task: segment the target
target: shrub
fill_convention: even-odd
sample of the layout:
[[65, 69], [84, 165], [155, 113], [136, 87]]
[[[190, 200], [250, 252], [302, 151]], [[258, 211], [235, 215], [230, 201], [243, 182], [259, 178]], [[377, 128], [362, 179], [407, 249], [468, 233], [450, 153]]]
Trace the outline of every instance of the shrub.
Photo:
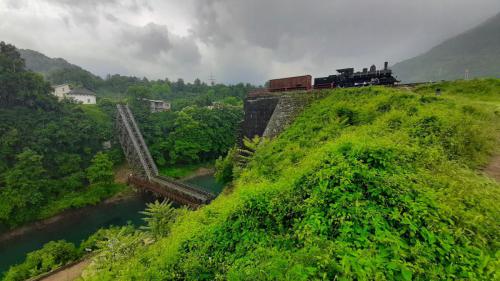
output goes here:
[[5, 275], [4, 280], [7, 281], [22, 281], [27, 279], [50, 271], [77, 259], [78, 257], [78, 252], [74, 244], [61, 240], [59, 241], [52, 241], [44, 245], [42, 249], [29, 253], [25, 261], [21, 264], [11, 267]]

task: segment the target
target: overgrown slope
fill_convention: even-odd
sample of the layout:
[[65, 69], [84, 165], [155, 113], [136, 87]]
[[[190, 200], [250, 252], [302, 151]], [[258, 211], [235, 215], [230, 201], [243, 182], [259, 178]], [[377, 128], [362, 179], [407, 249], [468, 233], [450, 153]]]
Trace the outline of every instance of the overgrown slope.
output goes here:
[[425, 82], [430, 80], [434, 81], [459, 79], [464, 77], [466, 68], [468, 69], [470, 77], [500, 77], [500, 12], [499, 14], [473, 29], [448, 40], [421, 55], [399, 63], [392, 68], [399, 79], [405, 82]]
[[[363, 88], [332, 91], [328, 97], [315, 103], [299, 117], [291, 127], [275, 140], [263, 143], [232, 189], [209, 205], [195, 212], [187, 212], [176, 220], [169, 236], [149, 245], [136, 248], [127, 246], [127, 238], [122, 238], [121, 247], [108, 249], [113, 253], [95, 261], [84, 274], [84, 280], [336, 280], [441, 280], [445, 279], [490, 280], [498, 278], [499, 222], [499, 184], [477, 172], [477, 168], [487, 161], [496, 146], [500, 120], [500, 80], [489, 80], [446, 84], [421, 87], [414, 92], [384, 88]], [[434, 96], [434, 87], [443, 88], [443, 96]]]

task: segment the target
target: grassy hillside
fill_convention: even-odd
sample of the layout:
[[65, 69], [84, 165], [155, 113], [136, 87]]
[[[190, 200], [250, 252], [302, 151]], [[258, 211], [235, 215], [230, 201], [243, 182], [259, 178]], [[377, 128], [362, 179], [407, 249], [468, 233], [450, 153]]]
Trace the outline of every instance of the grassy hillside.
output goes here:
[[[119, 246], [105, 249], [84, 273], [84, 280], [365, 280], [443, 280], [447, 279], [490, 280], [498, 278], [499, 216], [500, 184], [482, 175], [477, 169], [487, 161], [497, 146], [500, 126], [500, 79], [429, 85], [410, 91], [376, 87], [332, 91], [329, 96], [315, 103], [299, 117], [293, 125], [275, 140], [261, 144], [252, 160], [233, 186], [210, 205], [194, 212], [186, 212], [177, 219], [167, 237], [146, 246], [127, 236], [120, 238]], [[443, 88], [443, 96], [434, 96], [434, 87]]]
[[452, 80], [464, 78], [465, 70], [468, 69], [471, 77], [500, 77], [500, 13], [477, 27], [460, 35], [446, 41], [427, 52], [414, 58], [396, 64], [392, 68], [399, 79], [405, 82], [419, 82], [447, 80]]

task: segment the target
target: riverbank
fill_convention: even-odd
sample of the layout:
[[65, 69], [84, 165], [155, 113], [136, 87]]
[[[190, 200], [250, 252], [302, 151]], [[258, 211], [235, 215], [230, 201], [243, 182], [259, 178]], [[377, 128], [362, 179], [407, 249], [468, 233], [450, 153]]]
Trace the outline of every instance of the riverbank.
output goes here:
[[[78, 203], [72, 202], [75, 198], [69, 196], [60, 200], [52, 206], [47, 208], [46, 212], [41, 213], [39, 219], [35, 221], [27, 223], [13, 229], [0, 230], [0, 242], [9, 240], [30, 231], [43, 228], [49, 225], [54, 224], [68, 216], [74, 216], [86, 210], [86, 208], [91, 208], [102, 205], [111, 204], [130, 198], [133, 194], [133, 189], [125, 187], [130, 169], [127, 163], [115, 168], [115, 187], [119, 186], [108, 193], [112, 196], [97, 196], [100, 198], [95, 198], [87, 201], [92, 203], [81, 206]], [[87, 193], [91, 193], [89, 190]]]
[[180, 180], [185, 180], [193, 178], [197, 176], [201, 176], [209, 174], [214, 172], [214, 162], [206, 162], [208, 163], [203, 163], [184, 165], [178, 165], [174, 166], [168, 165], [163, 167], [159, 167], [159, 172], [161, 175], [169, 177]]
[[129, 199], [136, 195], [132, 188], [126, 188], [125, 190], [97, 204], [74, 209], [68, 209], [56, 215], [49, 218], [33, 222], [27, 224], [11, 230], [7, 230], [6, 232], [0, 233], [0, 243], [10, 240], [23, 235], [29, 232], [36, 230], [40, 230], [49, 226], [56, 224], [62, 220], [73, 217], [76, 218], [90, 209], [103, 206], [115, 204]]
[[[28, 224], [18, 228], [0, 234], [0, 275], [13, 265], [21, 263], [26, 257], [27, 253], [40, 249], [41, 246], [50, 241], [65, 240], [78, 246], [84, 240], [99, 229], [111, 226], [121, 226], [130, 223], [138, 227], [143, 224], [143, 216], [140, 212], [145, 208], [147, 203], [152, 202], [157, 199], [152, 195], [135, 192], [132, 188], [127, 187], [124, 191], [95, 205], [86, 206], [81, 208], [67, 210], [55, 216]], [[219, 194], [223, 190], [223, 185], [217, 182], [213, 176], [214, 168], [199, 167], [179, 180], [190, 183], [215, 194]], [[127, 169], [122, 169], [117, 175], [116, 181], [124, 181], [128, 175]]]
[[80, 277], [83, 271], [90, 263], [90, 257], [85, 257], [87, 258], [82, 259], [59, 268], [51, 272], [43, 274], [40, 276], [26, 280], [29, 281], [71, 281], [75, 280]]
[[42, 246], [51, 241], [64, 240], [73, 244], [77, 247], [85, 240], [101, 228], [108, 228], [111, 226], [122, 226], [130, 224], [138, 227], [144, 224], [143, 216], [142, 212], [148, 203], [152, 202], [156, 199], [148, 194], [138, 193], [133, 191], [128, 195], [124, 194], [105, 201], [100, 204], [79, 209], [51, 219], [50, 221], [38, 222], [22, 229], [16, 229], [16, 233], [10, 232], [3, 237], [7, 240], [0, 241], [0, 276], [12, 266], [21, 263], [25, 260], [28, 253], [41, 249]]

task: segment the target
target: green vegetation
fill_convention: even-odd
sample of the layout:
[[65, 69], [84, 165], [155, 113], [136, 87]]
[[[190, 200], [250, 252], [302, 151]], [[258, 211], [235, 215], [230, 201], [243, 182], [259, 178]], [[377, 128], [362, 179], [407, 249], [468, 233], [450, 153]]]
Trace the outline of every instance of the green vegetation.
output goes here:
[[174, 221], [181, 214], [186, 213], [186, 209], [175, 209], [170, 202], [157, 202], [149, 204], [143, 213], [146, 225], [139, 230], [135, 229], [133, 225], [128, 225], [121, 227], [113, 226], [109, 228], [101, 229], [96, 232], [84, 241], [83, 240], [77, 248], [73, 243], [69, 243], [65, 241], [52, 241], [46, 244], [40, 249], [27, 254], [25, 261], [17, 265], [11, 267], [4, 275], [4, 281], [21, 281], [44, 274], [59, 268], [69, 263], [85, 257], [87, 254], [92, 253], [99, 262], [98, 269], [103, 264], [111, 263], [125, 259], [134, 253], [137, 249], [153, 242], [155, 239], [167, 236]]
[[96, 205], [106, 199], [129, 190], [127, 186], [123, 184], [112, 183], [110, 184], [103, 184], [99, 183], [97, 184], [93, 184], [82, 190], [65, 193], [55, 200], [48, 202], [34, 218], [38, 220], [49, 218], [66, 210], [84, 207], [90, 205]]
[[[23, 61], [13, 46], [0, 42], [0, 121], [0, 185], [0, 224], [13, 227], [32, 220], [43, 218], [70, 207], [92, 204], [124, 188], [110, 183], [112, 174], [110, 160], [94, 169], [91, 164], [93, 158], [109, 158], [116, 163], [121, 162], [121, 153], [116, 144], [104, 154], [99, 152], [103, 149], [102, 142], [113, 141], [112, 130], [112, 112], [106, 111], [106, 104], [95, 107], [86, 107], [68, 102], [59, 102], [50, 93], [50, 86], [40, 75], [25, 70]], [[105, 181], [95, 178], [96, 174], [100, 177], [107, 177]], [[89, 180], [84, 171], [89, 168]], [[89, 181], [97, 184], [88, 187]]]
[[113, 163], [109, 159], [107, 155], [99, 151], [94, 157], [91, 162], [91, 165], [87, 169], [87, 177], [90, 183], [93, 184], [99, 183], [104, 184], [111, 184], [114, 180]]
[[44, 245], [41, 249], [28, 254], [26, 260], [22, 264], [12, 267], [5, 275], [3, 281], [22, 281], [27, 279], [50, 271], [58, 268], [75, 260], [79, 257], [79, 253], [76, 247], [71, 243], [62, 240], [60, 241], [52, 241]]
[[[234, 189], [199, 210], [178, 215], [167, 236], [155, 242], [139, 244], [130, 236], [121, 241], [120, 248], [129, 249], [120, 259], [97, 259], [84, 273], [84, 280], [355, 280], [493, 280], [498, 279], [499, 223], [499, 184], [477, 172], [477, 168], [486, 162], [498, 143], [500, 120], [500, 82], [496, 80], [460, 82], [460, 92], [453, 83], [417, 88], [416, 92], [376, 87], [332, 91], [328, 97], [313, 104], [281, 135], [273, 141], [261, 143], [240, 175], [235, 176]], [[434, 86], [443, 89], [442, 96], [434, 96]]]
[[468, 31], [446, 41], [423, 54], [396, 64], [392, 69], [397, 77], [404, 82], [424, 82], [431, 81], [452, 80], [464, 78], [465, 72], [468, 69], [470, 77], [495, 77], [500, 78], [500, 36], [497, 35], [500, 28], [500, 13], [473, 29]]
[[142, 229], [146, 230], [155, 237], [163, 237], [167, 236], [170, 231], [171, 226], [174, 221], [181, 211], [177, 210], [173, 207], [171, 202], [164, 201], [160, 203], [158, 200], [153, 203], [148, 204], [146, 210], [141, 213], [146, 216], [144, 219], [147, 224]]
[[251, 90], [256, 87], [249, 84], [225, 85], [221, 84], [213, 85], [208, 85], [196, 79], [191, 83], [186, 83], [182, 78], [175, 81], [171, 81], [167, 79], [151, 80], [136, 77], [124, 76], [118, 74], [110, 75], [103, 79], [78, 66], [69, 63], [63, 59], [59, 58], [50, 58], [38, 52], [30, 50], [18, 50], [25, 61], [28, 69], [40, 73], [49, 81], [53, 84], [57, 84], [70, 83], [78, 86], [82, 86], [94, 90], [100, 98], [105, 98], [115, 101], [122, 101], [126, 99], [126, 93], [130, 88], [139, 87], [151, 92], [151, 97], [157, 99], [166, 99], [172, 102], [173, 109], [177, 111], [191, 105], [206, 106], [212, 105], [214, 102], [228, 104], [237, 106], [241, 106], [243, 97]]
[[206, 163], [198, 163], [192, 164], [178, 165], [174, 165], [176, 166], [169, 165], [159, 168], [159, 173], [162, 175], [173, 178], [177, 179], [181, 179], [190, 175], [197, 171], [197, 170], [201, 168], [205, 168], [209, 169], [213, 168], [213, 163], [208, 162]]
[[179, 111], [154, 113], [149, 113], [148, 104], [141, 100], [150, 96], [151, 92], [147, 88], [141, 87], [129, 88], [128, 94], [130, 95], [129, 102], [155, 162], [161, 167], [172, 165], [187, 165], [203, 163], [212, 161], [218, 157], [227, 153], [228, 149], [234, 145], [236, 138], [236, 132], [243, 115], [242, 107], [224, 104], [211, 107], [189, 106]]

